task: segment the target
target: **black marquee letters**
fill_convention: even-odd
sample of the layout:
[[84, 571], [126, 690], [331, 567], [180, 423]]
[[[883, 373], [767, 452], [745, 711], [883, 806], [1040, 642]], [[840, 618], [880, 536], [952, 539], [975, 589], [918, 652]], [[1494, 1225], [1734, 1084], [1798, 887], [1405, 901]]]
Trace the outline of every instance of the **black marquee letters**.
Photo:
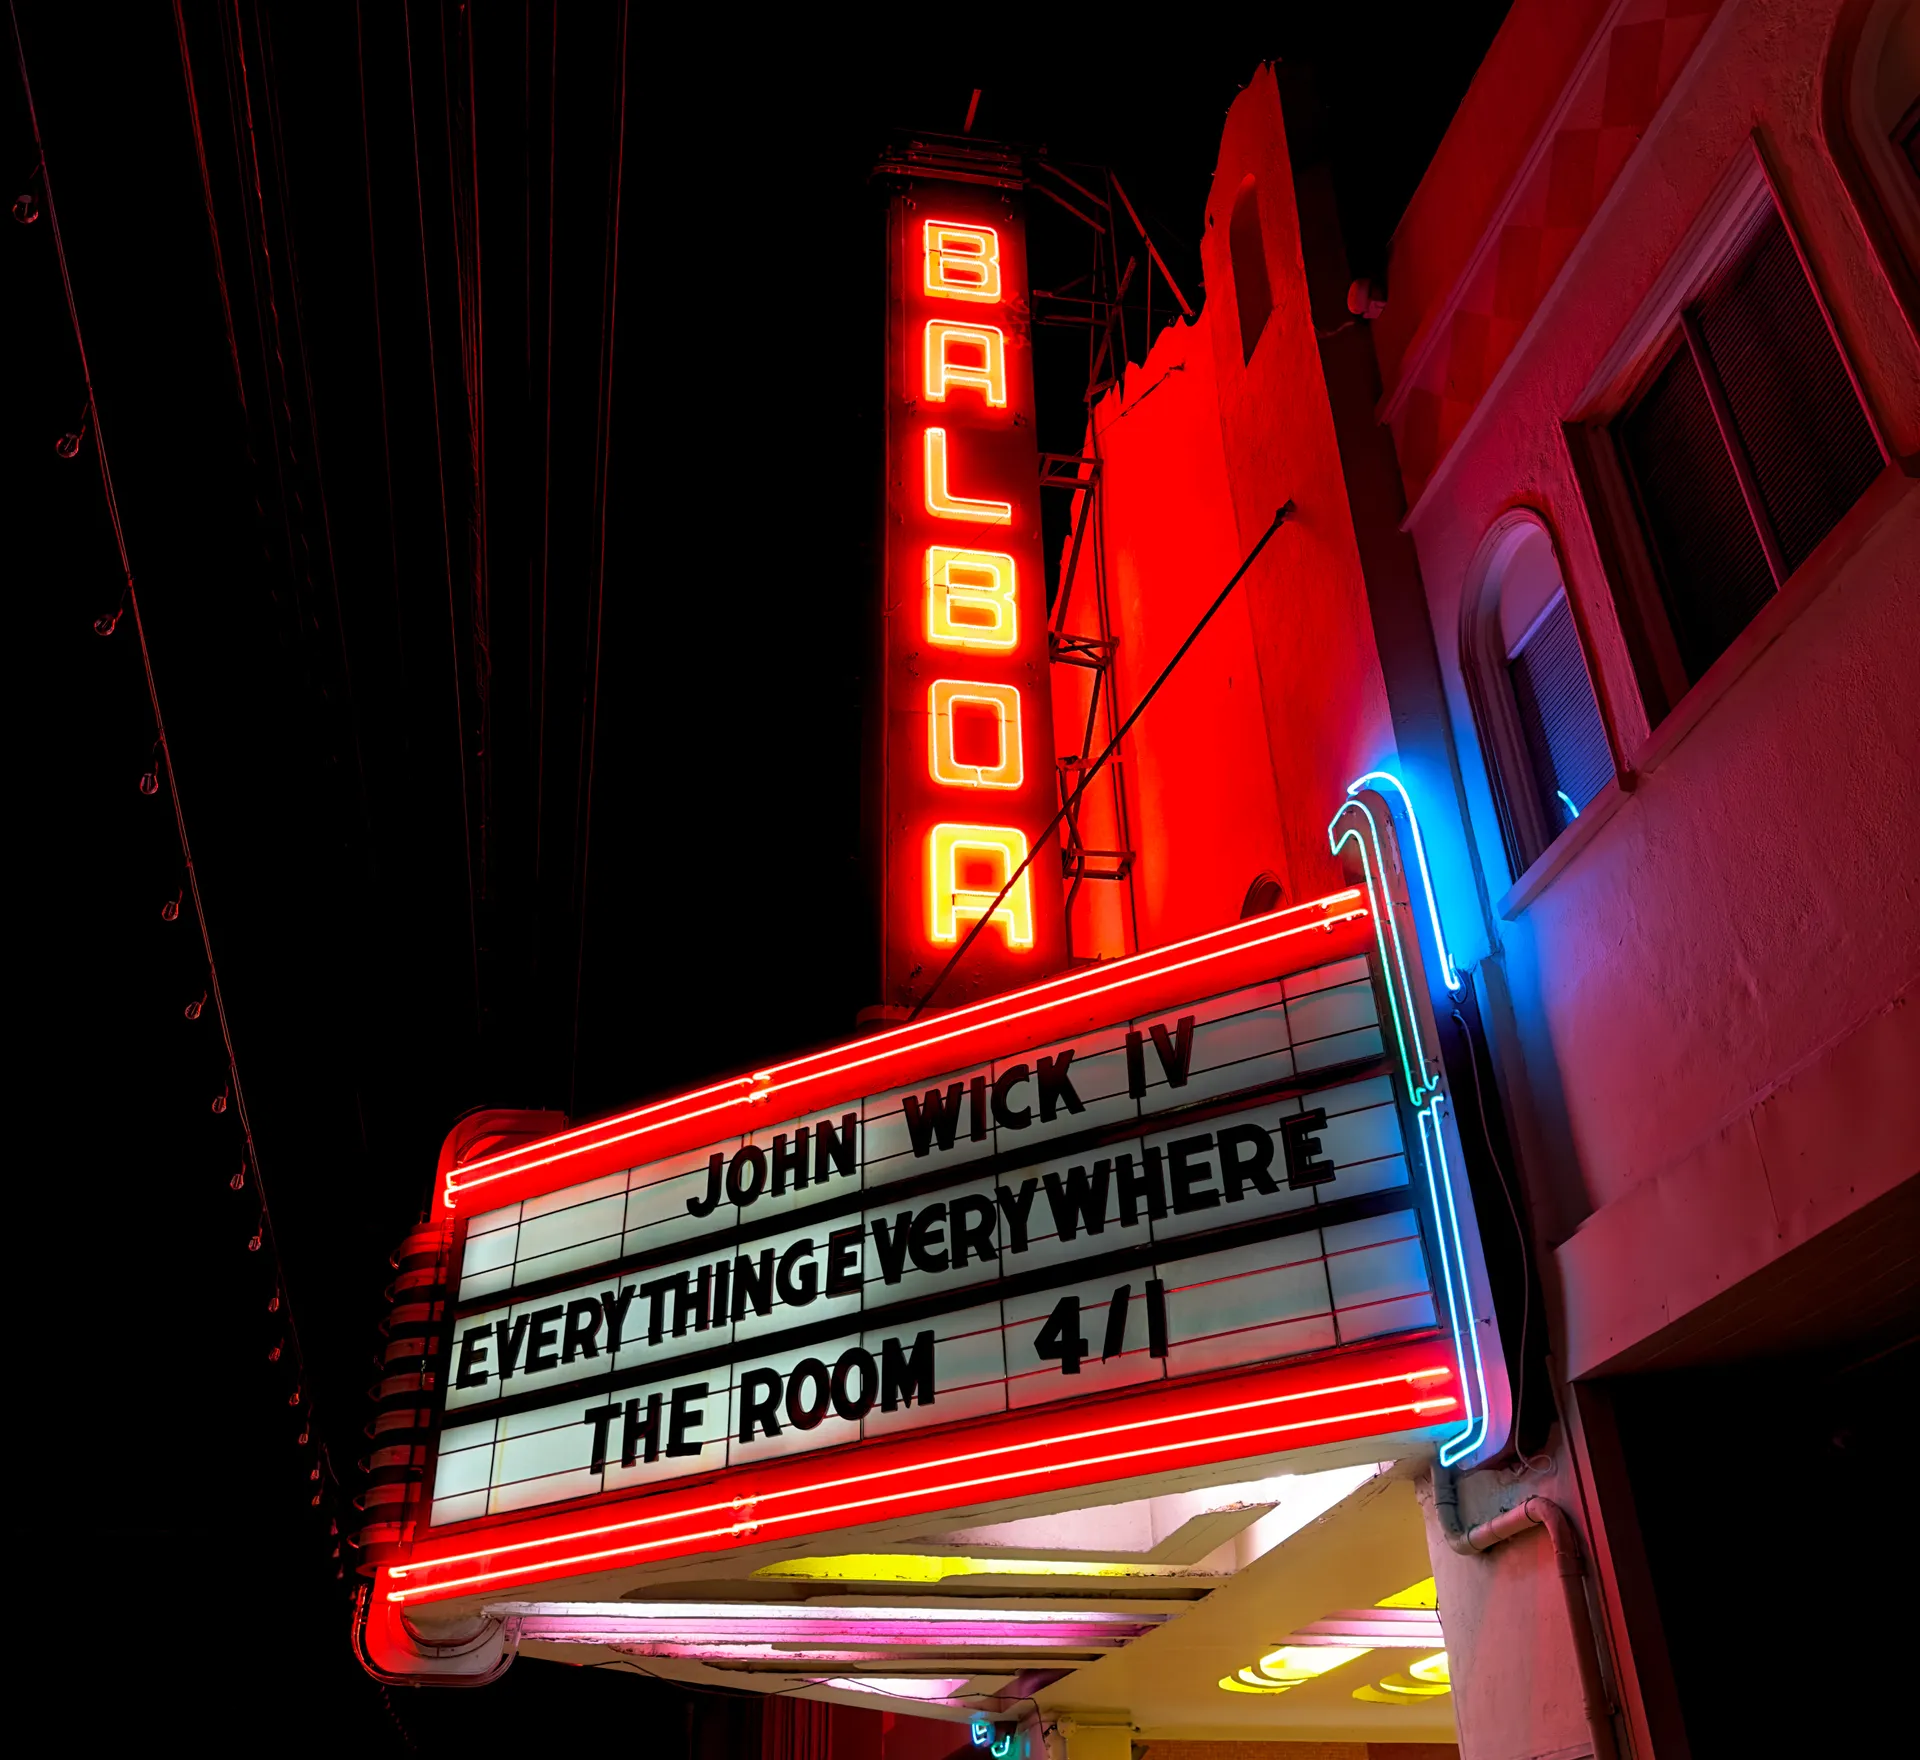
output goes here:
[[671, 1394], [667, 1444], [664, 1453], [670, 1457], [686, 1457], [700, 1454], [700, 1444], [686, 1440], [686, 1431], [704, 1421], [704, 1408], [689, 1409], [691, 1400], [708, 1397], [709, 1385], [700, 1381], [675, 1387]]
[[796, 1364], [788, 1377], [784, 1407], [789, 1426], [803, 1432], [816, 1428], [825, 1418], [831, 1402], [831, 1373], [818, 1358], [806, 1357]]
[[1041, 1056], [1036, 1061], [1037, 1082], [1042, 1122], [1053, 1123], [1060, 1105], [1064, 1104], [1069, 1114], [1083, 1113], [1084, 1107], [1072, 1086], [1069, 1070], [1074, 1054], [1071, 1048], [1052, 1056]]
[[1205, 1183], [1212, 1179], [1214, 1169], [1202, 1158], [1214, 1145], [1213, 1135], [1208, 1133], [1176, 1140], [1168, 1146], [1168, 1174], [1174, 1212], [1178, 1215], [1215, 1207], [1221, 1202], [1219, 1192], [1205, 1188]]
[[770, 1368], [754, 1368], [745, 1372], [740, 1383], [740, 1415], [737, 1440], [743, 1443], [752, 1441], [757, 1433], [771, 1437], [780, 1434], [780, 1424], [775, 1414], [780, 1401], [783, 1381], [779, 1372]]
[[1322, 1143], [1316, 1132], [1327, 1127], [1327, 1113], [1317, 1108], [1280, 1120], [1280, 1126], [1290, 1188], [1298, 1189], [1328, 1183], [1336, 1177], [1336, 1170], [1333, 1162], [1321, 1156]]
[[776, 1277], [777, 1292], [784, 1303], [794, 1307], [806, 1306], [815, 1300], [818, 1293], [820, 1270], [813, 1257], [815, 1247], [811, 1237], [804, 1237], [789, 1245], [780, 1257]]
[[936, 1137], [941, 1150], [950, 1150], [954, 1145], [963, 1087], [957, 1080], [949, 1084], [945, 1090], [929, 1090], [922, 1101], [911, 1094], [904, 1095], [902, 1104], [914, 1155], [918, 1158], [931, 1154]]
[[[751, 1141], [730, 1156], [719, 1150], [709, 1156], [704, 1193], [686, 1198], [685, 1209], [698, 1219], [714, 1214], [723, 1193], [738, 1210], [747, 1208], [768, 1191], [777, 1196], [813, 1185], [827, 1185], [834, 1174], [856, 1174], [859, 1112], [849, 1110], [836, 1125], [830, 1118], [774, 1136], [770, 1153]], [[929, 1151], [918, 1146], [923, 1132], [914, 1103], [909, 1097], [909, 1125], [919, 1155]], [[942, 1147], [951, 1147], [953, 1126], [949, 1120], [942, 1133]], [[932, 1134], [936, 1124], [929, 1118], [924, 1131]]]
[[703, 1196], [699, 1198], [689, 1197], [686, 1201], [686, 1209], [695, 1216], [703, 1218], [713, 1212], [719, 1200], [723, 1167], [725, 1158], [721, 1152], [715, 1152], [709, 1158], [707, 1187]]
[[[935, 1335], [930, 1329], [919, 1332], [908, 1350], [894, 1337], [885, 1339], [878, 1363], [871, 1352], [856, 1345], [844, 1351], [830, 1367], [820, 1357], [803, 1357], [786, 1376], [768, 1366], [751, 1367], [741, 1375], [736, 1441], [743, 1443], [779, 1436], [786, 1427], [803, 1433], [817, 1428], [830, 1413], [847, 1422], [858, 1422], [878, 1403], [888, 1413], [903, 1405], [929, 1406], [935, 1403]], [[596, 1460], [605, 1455], [605, 1428], [617, 1406], [587, 1410], [584, 1420], [595, 1425]], [[706, 1396], [703, 1383], [676, 1389], [671, 1397], [676, 1414], [684, 1400]], [[668, 1454], [675, 1453], [671, 1438], [677, 1435], [670, 1424]], [[657, 1409], [660, 1395], [650, 1396]]]
[[993, 1119], [1000, 1127], [1012, 1130], [1024, 1130], [1032, 1123], [1032, 1109], [1028, 1107], [1014, 1108], [1009, 1101], [1014, 1088], [1028, 1081], [1031, 1073], [1028, 1064], [1022, 1062], [1011, 1065], [1001, 1072], [992, 1085], [991, 1095]]
[[1264, 1195], [1277, 1195], [1279, 1188], [1269, 1174], [1273, 1159], [1272, 1139], [1266, 1130], [1257, 1124], [1244, 1123], [1223, 1128], [1217, 1136], [1223, 1186], [1228, 1203], [1241, 1201], [1247, 1184]]
[[455, 1385], [460, 1388], [483, 1386], [487, 1380], [487, 1341], [494, 1328], [483, 1324], [467, 1329], [462, 1336], [458, 1360]]
[[857, 1294], [862, 1286], [860, 1267], [860, 1244], [865, 1232], [863, 1226], [857, 1225], [834, 1230], [828, 1237], [825, 1293], [829, 1298], [846, 1294]]
[[1103, 1233], [1111, 1162], [1103, 1159], [1095, 1162], [1090, 1177], [1086, 1168], [1076, 1165], [1069, 1168], [1064, 1187], [1057, 1173], [1049, 1170], [1045, 1176], [1045, 1188], [1058, 1235], [1064, 1241], [1073, 1241], [1082, 1227], [1089, 1236]]
[[[1206, 1230], [1252, 1219], [1285, 1207], [1264, 1201], [1333, 1181], [1337, 1170], [1321, 1139], [1329, 1118], [1322, 1107], [1257, 1123], [1249, 1111], [1215, 1103], [1219, 1121], [1174, 1137], [1152, 1117], [1061, 1141], [1059, 1159], [1026, 1172], [1004, 1137], [976, 1184], [934, 1195], [945, 1182], [930, 1169], [904, 1168], [920, 1185], [902, 1206], [881, 1214], [876, 1194], [859, 1194], [859, 1112], [788, 1129], [707, 1157], [703, 1191], [685, 1202], [693, 1217], [718, 1216], [723, 1197], [737, 1216], [761, 1198], [832, 1185], [836, 1173], [857, 1182], [797, 1239], [787, 1217], [741, 1230], [750, 1237], [783, 1231], [771, 1246], [725, 1247], [646, 1249], [633, 1275], [604, 1289], [564, 1290], [517, 1313], [478, 1318], [455, 1328], [453, 1387], [538, 1403], [526, 1382], [587, 1359], [605, 1379], [661, 1383], [584, 1409], [592, 1472], [701, 1455], [714, 1394], [709, 1379], [668, 1383], [635, 1350], [792, 1308], [775, 1323], [826, 1334], [838, 1324], [797, 1313], [825, 1299], [872, 1313], [912, 1271], [914, 1308], [936, 1308], [971, 1283], [1018, 1275], [1025, 1290], [1056, 1282], [1049, 1251], [1045, 1270], [1022, 1264], [1034, 1247], [1089, 1241], [1080, 1252], [1114, 1259], [1115, 1284], [1104, 1305], [1062, 1294], [1033, 1348], [1076, 1376], [1086, 1360], [1112, 1361], [1142, 1351], [1138, 1312], [1144, 1308], [1146, 1355], [1168, 1356], [1168, 1296], [1159, 1277], [1120, 1279], [1146, 1258], [1147, 1225], [1215, 1210]], [[930, 1328], [795, 1359], [788, 1352], [808, 1334], [692, 1344], [685, 1372], [739, 1376], [734, 1441], [746, 1444], [936, 1403], [936, 1333]], [[1088, 1110], [1074, 1086], [1075, 1050], [1066, 1048], [901, 1096], [901, 1116], [917, 1159], [970, 1142], [1075, 1118]], [[1197, 1021], [1191, 1014], [1126, 1033], [1127, 1091], [1137, 1098], [1189, 1085]], [[781, 1352], [781, 1365], [724, 1366], [756, 1350]], [[1147, 1082], [1148, 1041], [1159, 1069]], [[1181, 1253], [1212, 1250], [1182, 1239]]]
[[765, 1152], [756, 1145], [749, 1143], [736, 1151], [728, 1167], [726, 1183], [728, 1197], [738, 1207], [746, 1207], [758, 1198], [765, 1186], [767, 1178], [767, 1160]]
[[902, 1351], [898, 1339], [890, 1337], [884, 1341], [881, 1362], [881, 1410], [891, 1412], [901, 1404], [926, 1406], [934, 1403], [934, 1358], [935, 1334], [930, 1330], [922, 1330], [916, 1336], [910, 1353]]

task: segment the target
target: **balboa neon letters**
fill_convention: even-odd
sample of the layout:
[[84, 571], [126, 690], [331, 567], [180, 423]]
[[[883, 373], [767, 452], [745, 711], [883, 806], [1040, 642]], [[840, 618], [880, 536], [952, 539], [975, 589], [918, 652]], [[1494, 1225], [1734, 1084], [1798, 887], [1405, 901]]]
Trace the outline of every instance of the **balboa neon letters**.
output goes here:
[[[937, 785], [953, 789], [1019, 790], [1025, 778], [1020, 690], [1009, 683], [943, 679], [930, 683], [927, 701], [930, 776]], [[933, 544], [927, 551], [926, 641], [984, 651], [1012, 652], [1018, 641], [1018, 573], [1012, 556]], [[954, 944], [966, 924], [986, 915], [996, 894], [1027, 858], [1026, 834], [1006, 825], [935, 825], [928, 839], [929, 935], [936, 944]], [[1008, 402], [1005, 333], [993, 324], [934, 318], [924, 323], [920, 396], [931, 405], [976, 395], [988, 409], [1004, 408]], [[922, 227], [925, 289], [931, 296], [997, 305], [1002, 285], [997, 234], [992, 229], [929, 218]], [[1010, 524], [1012, 502], [956, 494], [951, 487], [952, 445], [947, 427], [928, 425], [924, 445], [926, 507], [935, 518]], [[1034, 946], [1032, 885], [1024, 873], [990, 920], [1009, 950], [1026, 951]], [[995, 729], [991, 753], [962, 752], [961, 721], [970, 712], [986, 711]]]

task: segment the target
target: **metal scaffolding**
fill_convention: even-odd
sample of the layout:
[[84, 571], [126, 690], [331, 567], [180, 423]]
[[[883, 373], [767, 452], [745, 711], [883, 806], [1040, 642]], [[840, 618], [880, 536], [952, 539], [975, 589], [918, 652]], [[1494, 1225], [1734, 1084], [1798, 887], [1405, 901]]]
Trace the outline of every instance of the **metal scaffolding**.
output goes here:
[[[1118, 213], [1133, 227], [1149, 266], [1144, 278], [1146, 342], [1152, 344], [1155, 270], [1187, 319], [1195, 315], [1111, 169], [1075, 166], [1089, 181], [1072, 176], [1038, 152], [1026, 157], [1026, 186], [1077, 219], [1093, 236], [1092, 266], [1064, 287], [1032, 290], [1034, 325], [1084, 329], [1087, 338], [1086, 437], [1080, 453], [1041, 453], [1039, 484], [1072, 495], [1071, 533], [1049, 619], [1049, 659], [1091, 673], [1086, 715], [1076, 751], [1056, 755], [1061, 802], [1069, 808], [1061, 828], [1069, 954], [1072, 950], [1073, 909], [1084, 883], [1123, 884], [1129, 932], [1137, 946], [1137, 920], [1130, 881], [1134, 862], [1122, 759], [1117, 753], [1107, 766], [1115, 847], [1090, 847], [1079, 823], [1086, 797], [1074, 798], [1081, 777], [1117, 732], [1121, 717], [1112, 683], [1117, 644], [1110, 617], [1106, 559], [1103, 468], [1092, 413], [1098, 398], [1121, 383], [1127, 359], [1126, 300], [1141, 262], [1137, 251], [1121, 262]], [[1084, 571], [1093, 606], [1092, 629], [1068, 630], [1068, 616]]]

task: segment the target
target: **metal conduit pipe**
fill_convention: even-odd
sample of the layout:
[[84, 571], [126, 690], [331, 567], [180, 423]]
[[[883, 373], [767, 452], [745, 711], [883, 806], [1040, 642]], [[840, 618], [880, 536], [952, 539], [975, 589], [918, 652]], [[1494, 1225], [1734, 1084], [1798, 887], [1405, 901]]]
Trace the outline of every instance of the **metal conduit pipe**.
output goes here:
[[1595, 1760], [1618, 1760], [1609, 1704], [1599, 1665], [1598, 1642], [1586, 1601], [1584, 1558], [1577, 1531], [1566, 1510], [1548, 1498], [1534, 1497], [1469, 1529], [1462, 1529], [1456, 1478], [1453, 1470], [1436, 1463], [1431, 1471], [1435, 1514], [1450, 1549], [1464, 1556], [1481, 1554], [1530, 1527], [1545, 1528], [1553, 1547], [1580, 1677], [1584, 1711]]

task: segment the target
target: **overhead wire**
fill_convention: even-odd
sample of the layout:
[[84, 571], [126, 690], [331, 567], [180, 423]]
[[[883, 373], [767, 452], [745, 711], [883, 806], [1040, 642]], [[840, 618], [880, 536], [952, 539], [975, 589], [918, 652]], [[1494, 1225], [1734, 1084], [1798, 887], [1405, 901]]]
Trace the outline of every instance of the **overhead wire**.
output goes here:
[[366, 86], [362, 0], [355, 0], [356, 64], [363, 156], [363, 175], [367, 216], [377, 378], [379, 393], [383, 470], [387, 512], [392, 594], [398, 664], [403, 678], [405, 666], [404, 622], [397, 548], [397, 519], [393, 483], [388, 390], [381, 305]]
[[586, 729], [583, 803], [580, 808], [580, 866], [578, 886], [578, 936], [569, 1086], [569, 1111], [573, 1111], [577, 1092], [579, 1041], [588, 914], [593, 786], [597, 748], [597, 723], [604, 627], [607, 525], [611, 452], [620, 223], [624, 180], [624, 150], [627, 108], [629, 5], [623, 0], [619, 8], [616, 51], [619, 70], [615, 157], [603, 284], [602, 337], [594, 486], [596, 520], [592, 663]]
[[543, 470], [540, 574], [539, 679], [536, 709], [536, 758], [534, 878], [537, 885], [541, 875], [543, 844], [545, 744], [549, 671], [548, 658], [552, 482], [552, 382], [555, 240], [555, 200], [557, 185], [557, 52], [560, 7], [553, 7], [549, 73], [549, 141], [547, 209], [546, 285], [543, 315], [545, 323], [543, 386]]
[[207, 970], [207, 988], [224, 1051], [231, 1104], [242, 1134], [246, 1167], [259, 1202], [259, 1235], [271, 1252], [275, 1273], [275, 1295], [293, 1357], [296, 1390], [289, 1404], [302, 1413], [329, 1490], [337, 1493], [340, 1481], [318, 1421], [284, 1259], [280, 1247], [240, 1069], [232, 1023], [214, 952], [205, 900], [187, 826], [182, 791], [160, 697], [152, 651], [134, 573], [53, 189], [51, 172], [35, 104], [15, 0], [8, 0], [19, 70], [62, 288], [80, 367], [103, 498], [123, 578], [125, 602], [131, 611], [156, 738], [155, 746], [165, 777], [174, 826]]
[[[447, 40], [447, 11], [440, 8], [443, 140], [446, 148], [449, 202], [468, 455], [467, 547], [470, 637], [477, 714], [476, 757], [480, 784], [478, 889], [481, 900], [488, 898], [493, 807], [492, 672], [487, 525], [484, 349], [478, 149], [474, 97], [474, 16], [468, 7], [458, 9], [457, 26], [465, 58], [465, 101], [457, 105], [452, 59]], [[456, 126], [463, 126], [466, 137], [458, 151], [466, 166], [456, 163]]]
[[482, 1027], [481, 988], [471, 812], [467, 777], [466, 734], [445, 475], [445, 453], [441, 417], [423, 186], [420, 161], [417, 99], [409, 0], [403, 0], [402, 15], [406, 46], [407, 77], [421, 255], [430, 384], [436, 452], [436, 468], [447, 595], [455, 720], [470, 938], [473, 999], [476, 1035]]
[[[294, 604], [296, 637], [304, 651], [308, 620], [296, 560], [296, 542], [292, 521], [292, 501], [286, 476], [283, 426], [290, 426], [290, 416], [284, 406], [284, 361], [277, 381], [283, 392], [275, 397], [278, 320], [271, 279], [271, 259], [265, 235], [264, 200], [253, 143], [251, 102], [238, 0], [219, 12], [228, 107], [254, 312], [254, 331], [259, 350], [269, 442], [275, 471], [284, 554]], [[263, 292], [262, 268], [268, 278]]]
[[187, 31], [181, 0], [172, 0], [196, 159], [212, 248], [215, 276], [238, 400], [245, 418], [247, 410], [246, 392], [217, 220]]
[[352, 743], [363, 833], [371, 846], [372, 824], [347, 628], [336, 560], [306, 329], [297, 246], [271, 38], [264, 13], [256, 0], [255, 23], [263, 66], [262, 90], [281, 218], [296, 348], [300, 365], [310, 455], [335, 624], [350, 739]]
[[910, 1023], [925, 1010], [1062, 823], [1071, 816], [1094, 777], [1099, 773], [1275, 534], [1296, 510], [1291, 498], [1278, 507], [1269, 524], [1201, 617], [1104, 747], [1098, 758], [1081, 770], [1080, 779], [990, 903], [983, 910], [922, 997], [914, 1005], [907, 1018]]

